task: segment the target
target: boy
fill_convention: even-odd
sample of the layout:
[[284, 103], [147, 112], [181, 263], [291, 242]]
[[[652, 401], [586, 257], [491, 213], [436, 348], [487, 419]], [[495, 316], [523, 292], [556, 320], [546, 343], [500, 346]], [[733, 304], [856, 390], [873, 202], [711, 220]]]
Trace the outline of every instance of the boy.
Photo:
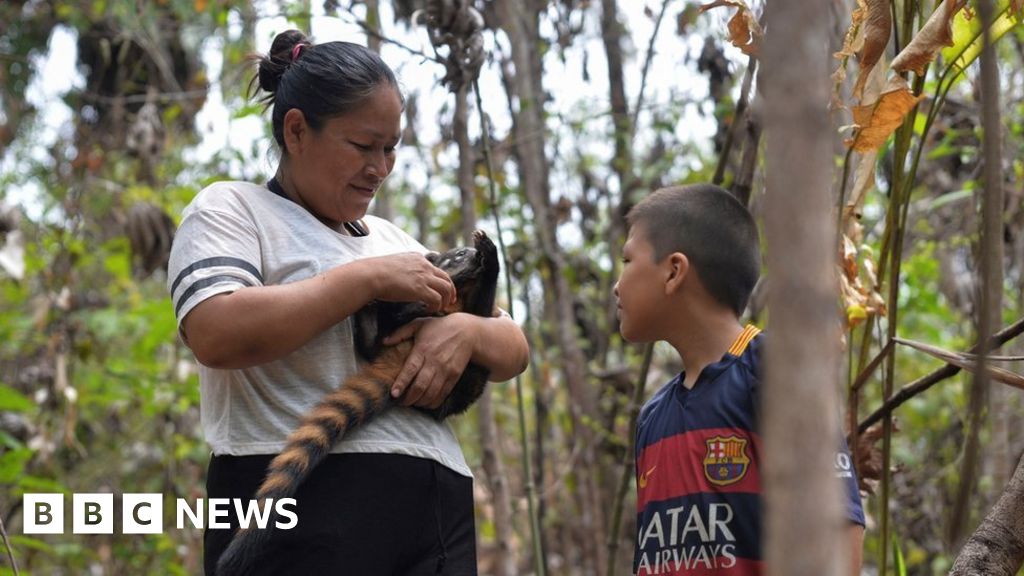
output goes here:
[[[636, 451], [638, 526], [633, 572], [638, 575], [752, 576], [761, 574], [760, 438], [756, 429], [763, 338], [756, 327], [738, 322], [759, 275], [760, 263], [757, 230], [751, 215], [739, 201], [716, 185], [694, 185], [660, 189], [642, 200], [628, 213], [629, 234], [623, 249], [623, 270], [615, 288], [622, 337], [631, 342], [667, 341], [678, 351], [686, 370], [667, 383], [643, 407], [638, 422]], [[845, 450], [836, 459], [839, 476], [844, 478], [853, 557], [852, 574], [859, 574], [864, 518], [855, 479]]]

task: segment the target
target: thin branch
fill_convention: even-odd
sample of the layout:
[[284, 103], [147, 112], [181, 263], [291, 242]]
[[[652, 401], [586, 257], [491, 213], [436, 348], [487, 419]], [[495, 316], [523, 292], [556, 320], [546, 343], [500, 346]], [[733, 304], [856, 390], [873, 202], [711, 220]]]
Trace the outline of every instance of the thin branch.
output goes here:
[[441, 57], [429, 55], [420, 50], [414, 49], [404, 44], [384, 35], [377, 30], [368, 25], [366, 21], [358, 18], [349, 8], [348, 13], [354, 18], [348, 21], [349, 24], [353, 24], [358, 26], [369, 36], [371, 36], [383, 42], [397, 47], [405, 51], [414, 56], [443, 65], [445, 62]]
[[881, 363], [891, 352], [894, 346], [894, 341], [890, 340], [862, 371], [857, 377], [851, 386], [851, 391], [858, 391], [867, 381]]
[[4, 525], [2, 517], [0, 517], [0, 535], [2, 537], [6, 550], [14, 575], [18, 576], [19, 572], [18, 568], [10, 541]]
[[629, 448], [625, 453], [623, 466], [612, 510], [613, 516], [610, 526], [607, 545], [609, 552], [609, 558], [607, 575], [611, 576], [615, 574], [623, 505], [629, 485], [630, 472], [634, 469], [632, 460], [635, 454], [635, 434], [631, 431], [635, 429], [640, 410], [646, 383], [653, 355], [653, 343], [647, 343], [644, 349], [644, 356], [639, 376], [636, 381], [633, 394], [628, 429], [631, 439]]
[[638, 118], [643, 101], [648, 73], [655, 54], [654, 46], [664, 16], [668, 7], [672, 0], [664, 0], [649, 41], [647, 51], [640, 81], [640, 88], [634, 106], [632, 119], [630, 124], [631, 132], [631, 141], [635, 136], [637, 129]]
[[[524, 482], [526, 486], [528, 510], [536, 573], [539, 576], [545, 576], [543, 551], [539, 519], [536, 512], [536, 488], [533, 482], [532, 470], [524, 405], [525, 405], [521, 375], [516, 375], [515, 380], [519, 424], [521, 433], [521, 445], [523, 464]], [[510, 316], [513, 302], [512, 283], [509, 261], [504, 243], [490, 145], [488, 118], [484, 112], [478, 80], [474, 78], [473, 86], [478, 114], [480, 118], [481, 134], [487, 172], [490, 204], [496, 228], [496, 236], [500, 252], [505, 263], [504, 270], [505, 282]]]
[[[904, 386], [877, 410], [865, 418], [858, 425], [858, 433], [863, 433], [871, 426], [913, 397], [941, 381], [959, 373], [961, 368], [948, 364]], [[1024, 332], [1024, 317], [1016, 322], [993, 335], [989, 342], [989, 349], [994, 350]], [[978, 353], [979, 347], [976, 343], [969, 351], [969, 353]]]
[[[980, 260], [981, 308], [977, 316], [979, 340], [987, 343], [994, 327], [998, 327], [1002, 304], [1003, 264], [1003, 185], [999, 85], [997, 56], [993, 46], [991, 27], [996, 17], [995, 0], [979, 0], [978, 6], [983, 34], [983, 48], [980, 57], [981, 111], [983, 131], [982, 146], [984, 173], [980, 229]], [[949, 523], [949, 543], [956, 546], [961, 543], [970, 516], [969, 503], [976, 487], [981, 460], [980, 435], [985, 422], [991, 382], [987, 358], [990, 347], [986, 345], [980, 349], [970, 393], [967, 426], [968, 435], [964, 446], [962, 464], [957, 495]]]
[[[78, 93], [84, 100], [95, 103], [112, 104], [116, 102], [129, 103], [144, 103], [151, 99], [147, 94], [138, 94], [122, 96], [109, 96], [87, 91], [83, 91]], [[207, 96], [214, 83], [211, 83], [208, 89], [184, 91], [158, 92], [151, 98], [157, 102], [170, 102], [196, 100]]]
[[753, 56], [749, 56], [748, 64], [741, 89], [740, 97], [734, 113], [732, 122], [729, 127], [721, 155], [712, 182], [717, 185], [721, 184], [724, 179], [725, 168], [728, 162], [737, 129], [747, 109], [754, 76], [756, 73], [758, 60]]

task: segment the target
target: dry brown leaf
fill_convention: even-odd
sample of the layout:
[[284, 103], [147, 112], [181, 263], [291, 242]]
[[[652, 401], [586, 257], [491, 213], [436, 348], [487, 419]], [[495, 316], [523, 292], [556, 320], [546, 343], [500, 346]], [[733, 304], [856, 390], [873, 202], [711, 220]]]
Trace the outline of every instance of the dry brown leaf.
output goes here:
[[[880, 481], [883, 468], [882, 452], [878, 444], [883, 437], [884, 427], [880, 421], [857, 436], [857, 460], [856, 467], [860, 489], [872, 495]], [[899, 428], [895, 419], [892, 427], [893, 433], [898, 432]]]
[[875, 175], [875, 166], [878, 154], [878, 150], [870, 150], [860, 155], [859, 162], [854, 173], [854, 182], [850, 197], [846, 204], [844, 215], [844, 222], [851, 217], [859, 217], [868, 192], [875, 187], [876, 182]]
[[[893, 338], [896, 342], [916, 349], [953, 365], [972, 372], [976, 372], [976, 355], [968, 354], [951, 351], [928, 344], [899, 338]], [[1005, 384], [1024, 390], [1024, 376], [1007, 370], [989, 365], [985, 365], [986, 371], [990, 378]]]
[[864, 39], [864, 30], [862, 25], [867, 16], [868, 12], [866, 0], [856, 0], [857, 8], [852, 11], [851, 18], [851, 23], [844, 37], [843, 47], [833, 56], [838, 59], [845, 59], [855, 55], [862, 48]]
[[866, 0], [857, 0], [858, 8], [851, 13], [851, 23], [845, 35], [843, 45], [839, 51], [833, 57], [841, 61], [831, 76], [833, 84], [829, 107], [830, 110], [838, 109], [843, 107], [841, 92], [847, 76], [847, 65], [849, 58], [854, 56], [863, 43], [863, 29], [861, 25], [867, 14]]
[[757, 56], [763, 36], [763, 31], [750, 9], [744, 0], [714, 0], [716, 1], [700, 6], [700, 14], [711, 9], [724, 6], [737, 8], [738, 10], [728, 23], [729, 37], [730, 42], [744, 53], [750, 56]]
[[944, 0], [910, 42], [895, 58], [892, 63], [892, 69], [898, 72], [913, 71], [920, 76], [924, 74], [927, 65], [935, 59], [936, 55], [944, 46], [954, 46], [952, 34], [952, 19], [966, 4], [966, 0]]
[[853, 91], [854, 98], [860, 99], [869, 74], [882, 56], [888, 43], [892, 27], [892, 15], [890, 7], [890, 0], [866, 0], [866, 4], [862, 9], [867, 11], [862, 27], [863, 31], [863, 41], [858, 53], [860, 72]]
[[877, 102], [868, 105], [856, 106], [852, 109], [854, 122], [858, 129], [854, 138], [845, 142], [857, 152], [865, 152], [878, 149], [901, 123], [906, 115], [924, 96], [914, 96], [902, 76], [891, 77]]
[[[852, 218], [860, 216], [867, 193], [875, 187], [875, 165], [878, 153], [877, 149], [872, 149], [858, 155], [860, 160], [854, 173], [854, 185], [843, 209], [842, 224], [841, 229], [852, 235], [851, 223], [855, 223]], [[876, 66], [866, 74], [867, 79], [861, 95], [861, 105], [868, 106], [877, 102], [886, 86], [885, 73], [886, 67], [883, 55]]]

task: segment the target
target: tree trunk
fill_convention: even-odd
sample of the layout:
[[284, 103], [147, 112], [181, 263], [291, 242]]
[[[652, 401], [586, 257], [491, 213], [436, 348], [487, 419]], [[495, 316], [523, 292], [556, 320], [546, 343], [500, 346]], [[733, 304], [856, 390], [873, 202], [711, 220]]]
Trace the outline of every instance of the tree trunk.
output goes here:
[[[617, 264], [621, 258], [621, 250], [625, 237], [625, 216], [635, 203], [633, 196], [637, 183], [634, 173], [632, 150], [632, 140], [633, 128], [626, 95], [623, 60], [623, 27], [619, 20], [616, 0], [602, 0], [601, 29], [607, 64], [609, 87], [609, 97], [614, 128], [614, 156], [612, 160], [612, 168], [618, 182], [619, 201], [617, 209], [610, 211], [607, 238], [608, 259], [614, 264], [603, 291], [608, 296], [604, 309], [606, 332], [616, 326], [616, 302], [612, 288], [616, 279]], [[596, 358], [605, 358], [609, 339], [604, 338], [595, 344]], [[617, 204], [609, 199], [611, 206]]]
[[[979, 341], [985, 343], [1000, 324], [1002, 296], [1003, 225], [1002, 221], [1003, 189], [997, 55], [990, 42], [989, 25], [994, 21], [995, 9], [992, 0], [979, 0], [979, 12], [981, 17], [985, 46], [980, 56], [983, 136], [982, 147], [984, 162], [984, 191], [982, 201], [980, 256], [980, 283], [981, 288], [980, 309], [977, 316]], [[949, 542], [954, 547], [958, 547], [970, 521], [970, 501], [976, 498], [976, 484], [981, 457], [980, 434], [984, 425], [990, 382], [986, 368], [989, 346], [983, 346], [979, 352], [969, 400], [968, 433], [964, 448], [959, 487], [950, 523]]]
[[801, 0], [778, 0], [767, 6], [768, 32], [764, 49], [762, 84], [765, 100], [767, 198], [765, 212], [771, 322], [766, 361], [766, 379], [762, 393], [764, 449], [762, 466], [765, 496], [764, 553], [768, 575], [797, 576], [833, 576], [848, 566], [840, 507], [840, 487], [831, 466], [838, 434], [837, 403], [840, 328], [836, 309], [834, 217], [830, 215], [831, 130], [825, 107], [828, 101], [827, 3]]
[[563, 252], [555, 236], [556, 223], [551, 210], [548, 163], [545, 153], [546, 129], [544, 120], [541, 58], [537, 46], [540, 40], [539, 21], [547, 3], [535, 1], [525, 2], [495, 2], [498, 16], [509, 39], [514, 67], [514, 77], [509, 85], [513, 88], [518, 107], [512, 111], [515, 146], [521, 185], [533, 214], [540, 252], [542, 279], [554, 305], [553, 315], [561, 368], [571, 398], [570, 406], [576, 442], [580, 444], [581, 459], [578, 478], [583, 501], [578, 511], [583, 537], [579, 549], [580, 567], [586, 573], [596, 573], [606, 560], [603, 546], [605, 530], [599, 480], [602, 476], [596, 453], [596, 437], [586, 421], [598, 421], [596, 396], [585, 379], [586, 362], [577, 337], [571, 292], [565, 274], [568, 269]]
[[1014, 576], [1024, 564], [1024, 457], [1018, 464], [1016, 472], [999, 500], [973, 535], [968, 540], [960, 552], [950, 572], [950, 576]]
[[[379, 5], [379, 0], [361, 0], [366, 7], [365, 24], [367, 31], [367, 48], [379, 54], [381, 49], [381, 23]], [[388, 186], [383, 186], [379, 190], [375, 199], [373, 210], [373, 214], [387, 220], [391, 220], [394, 214], [391, 199], [392, 194]]]

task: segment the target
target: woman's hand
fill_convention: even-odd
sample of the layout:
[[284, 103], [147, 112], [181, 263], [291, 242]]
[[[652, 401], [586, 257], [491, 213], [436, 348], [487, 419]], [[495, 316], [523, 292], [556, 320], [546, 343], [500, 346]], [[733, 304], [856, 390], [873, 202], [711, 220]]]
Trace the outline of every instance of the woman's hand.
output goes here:
[[412, 252], [384, 256], [365, 259], [356, 261], [371, 272], [372, 292], [377, 300], [399, 302], [421, 302], [425, 304], [429, 313], [434, 313], [455, 302], [456, 296], [456, 289], [447, 273], [431, 264], [423, 254]]
[[439, 407], [452, 390], [471, 359], [477, 337], [474, 327], [479, 318], [465, 313], [456, 313], [447, 316], [431, 318], [420, 318], [402, 327], [383, 342], [388, 346], [410, 338], [415, 338], [414, 345], [401, 371], [392, 386], [391, 393], [394, 398], [401, 398], [401, 405], [433, 409]]

